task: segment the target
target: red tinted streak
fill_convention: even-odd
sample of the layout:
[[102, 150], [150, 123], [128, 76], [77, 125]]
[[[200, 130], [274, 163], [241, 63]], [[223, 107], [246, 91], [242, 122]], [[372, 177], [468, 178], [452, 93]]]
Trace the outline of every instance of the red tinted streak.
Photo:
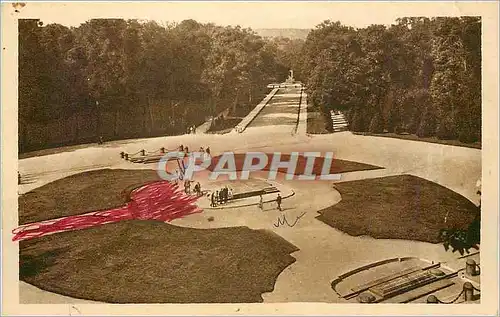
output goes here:
[[14, 236], [12, 240], [17, 241], [41, 237], [50, 234], [67, 231], [83, 229], [105, 224], [134, 219], [141, 220], [156, 220], [165, 222], [203, 211], [194, 204], [198, 197], [190, 196], [186, 195], [178, 186], [167, 181], [161, 181], [148, 184], [131, 192], [131, 201], [125, 206], [113, 209], [88, 213], [81, 215], [70, 216], [63, 218], [24, 225], [13, 230]]

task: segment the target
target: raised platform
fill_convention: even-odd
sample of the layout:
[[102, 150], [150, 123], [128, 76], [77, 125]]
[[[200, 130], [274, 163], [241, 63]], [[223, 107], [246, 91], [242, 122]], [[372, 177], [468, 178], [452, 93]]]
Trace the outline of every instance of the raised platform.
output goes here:
[[[279, 193], [283, 199], [289, 198], [295, 194], [291, 189], [279, 183], [262, 179], [249, 179], [247, 180], [239, 180], [231, 181], [227, 180], [214, 182], [206, 185], [203, 189], [204, 193], [204, 197], [198, 200], [197, 205], [204, 209], [217, 209], [234, 208], [247, 206], [258, 205], [260, 200], [260, 195], [262, 195], [264, 204], [274, 202]], [[210, 206], [212, 192], [219, 190], [227, 186], [227, 187], [232, 190], [232, 197], [225, 204], [219, 204], [215, 207]]]
[[[464, 297], [461, 293], [465, 282], [470, 282], [478, 288], [479, 284], [474, 282], [474, 278], [459, 274], [463, 269], [456, 270], [450, 267], [418, 258], [409, 257], [385, 260], [356, 269], [340, 276], [332, 282], [332, 289], [347, 302], [370, 303], [405, 303], [416, 302], [425, 303], [428, 295], [434, 295], [443, 302], [452, 301], [456, 303], [464, 302]], [[475, 300], [471, 303], [478, 303], [480, 300]]]

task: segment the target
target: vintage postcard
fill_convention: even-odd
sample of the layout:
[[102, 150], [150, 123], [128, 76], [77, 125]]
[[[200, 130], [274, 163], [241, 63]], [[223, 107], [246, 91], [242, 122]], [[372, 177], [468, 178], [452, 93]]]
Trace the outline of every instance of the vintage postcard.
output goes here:
[[2, 315], [445, 315], [498, 315], [498, 2], [334, 2], [243, 2], [2, 2]]

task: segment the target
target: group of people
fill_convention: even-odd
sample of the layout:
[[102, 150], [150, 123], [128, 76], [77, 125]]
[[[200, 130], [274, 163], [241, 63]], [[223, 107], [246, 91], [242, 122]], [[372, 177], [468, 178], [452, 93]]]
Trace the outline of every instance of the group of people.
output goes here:
[[226, 186], [218, 191], [212, 192], [211, 197], [211, 202], [210, 207], [215, 207], [219, 204], [223, 204], [227, 203], [229, 199], [232, 199], [233, 195], [232, 190]]
[[188, 128], [188, 134], [195, 134], [196, 132], [196, 127], [197, 126], [193, 125], [189, 127]]
[[206, 155], [210, 157], [211, 153], [210, 152], [210, 147], [208, 147], [205, 149], [202, 147], [200, 147], [199, 152], [202, 153], [206, 153]]
[[[184, 191], [187, 195], [191, 193], [191, 183], [195, 181], [184, 179], [184, 171], [185, 167], [183, 162], [179, 162], [179, 168], [175, 170], [175, 177], [174, 181], [177, 185], [179, 182], [184, 180]], [[193, 188], [194, 192], [197, 196], [202, 196], [201, 184], [198, 181]], [[187, 157], [190, 154], [188, 146], [181, 144], [178, 148], [178, 152], [184, 152]], [[210, 157], [210, 146], [205, 149], [201, 146], [199, 152], [203, 153]]]
[[[189, 154], [189, 150], [188, 146], [185, 146], [181, 144], [178, 149], [180, 151], [178, 152], [183, 152], [187, 155]], [[205, 149], [202, 147], [200, 147], [199, 152], [204, 153], [206, 153], [209, 157], [211, 154], [210, 146]]]
[[[189, 194], [193, 193], [191, 191], [191, 183], [195, 181], [185, 180], [184, 181], [184, 192], [189, 195]], [[194, 185], [193, 192], [198, 197], [203, 195], [201, 187], [201, 184], [198, 182]]]

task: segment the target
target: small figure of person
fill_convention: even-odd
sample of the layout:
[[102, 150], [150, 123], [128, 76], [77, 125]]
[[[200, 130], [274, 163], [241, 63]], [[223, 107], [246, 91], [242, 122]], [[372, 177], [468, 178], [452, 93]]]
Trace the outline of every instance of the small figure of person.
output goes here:
[[100, 136], [99, 135], [98, 144], [100, 144], [100, 145], [104, 143], [103, 138], [104, 137]]
[[278, 193], [276, 201], [277, 203], [277, 209], [281, 211], [282, 211], [281, 205], [282, 199], [281, 195], [279, 194]]
[[479, 179], [476, 183], [476, 190], [477, 188], [476, 194], [479, 195], [479, 210], [481, 207], [481, 198], [482, 190], [481, 192], [482, 186], [481, 179]]
[[209, 206], [214, 207], [216, 206], [215, 196], [215, 194], [213, 191], [211, 194], [211, 205]]
[[21, 175], [18, 171], [18, 185], [21, 184]]
[[258, 204], [259, 208], [259, 209], [263, 210], [263, 198], [261, 194], [259, 200], [259, 206]]
[[195, 190], [197, 194], [198, 197], [202, 195], [201, 186], [201, 185], [198, 181], [197, 184], [195, 186]]
[[185, 192], [186, 194], [190, 194], [190, 182], [189, 180], [185, 180], [184, 182]]
[[215, 194], [215, 206], [216, 206], [220, 203], [219, 196], [220, 198], [219, 194], [220, 195], [219, 191], [216, 191]]
[[224, 195], [223, 190], [222, 188], [219, 192], [219, 203], [222, 203], [220, 204], [224, 203]]
[[228, 202], [229, 190], [227, 186], [224, 189], [224, 203], [227, 203]]
[[184, 146], [181, 144], [179, 148], [180, 153], [181, 152], [184, 152]]
[[179, 169], [176, 169], [175, 174], [175, 184], [179, 184], [178, 183], [181, 178]]
[[211, 155], [210, 151], [210, 147], [207, 147], [206, 149], [206, 153], [210, 156]]
[[196, 135], [196, 127], [194, 124], [192, 130], [194, 135], [195, 133]]

